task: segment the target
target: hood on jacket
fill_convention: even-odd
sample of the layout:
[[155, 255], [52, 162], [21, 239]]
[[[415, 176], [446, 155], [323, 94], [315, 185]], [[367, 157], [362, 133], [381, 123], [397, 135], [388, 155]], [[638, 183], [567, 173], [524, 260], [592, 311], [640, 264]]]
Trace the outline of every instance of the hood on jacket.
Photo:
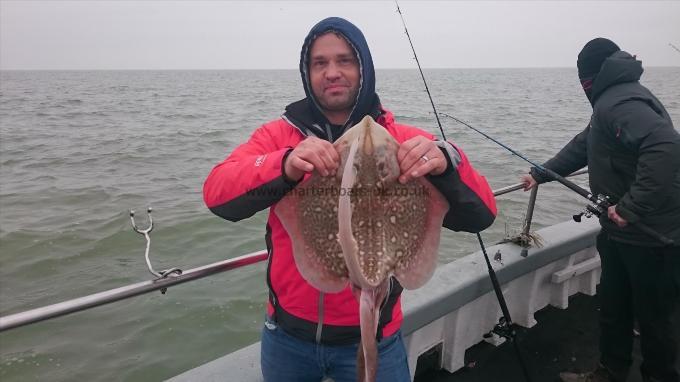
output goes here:
[[606, 59], [605, 59], [600, 71], [597, 75], [593, 84], [592, 93], [592, 103], [594, 104], [598, 97], [608, 88], [614, 85], [627, 82], [639, 81], [643, 72], [642, 63], [634, 57], [625, 51], [619, 51], [614, 53]]
[[320, 134], [326, 135], [330, 123], [322, 112], [311, 88], [308, 64], [309, 60], [310, 48], [317, 37], [332, 31], [342, 35], [356, 53], [360, 70], [360, 87], [357, 98], [349, 118], [343, 125], [340, 130], [332, 133], [335, 139], [349, 126], [356, 124], [366, 115], [373, 115], [379, 108], [379, 101], [375, 91], [375, 73], [370, 50], [363, 34], [356, 26], [344, 19], [337, 17], [330, 17], [319, 22], [311, 29], [304, 41], [301, 52], [299, 67], [306, 97], [306, 103], [316, 123], [311, 126], [317, 129], [326, 126]]

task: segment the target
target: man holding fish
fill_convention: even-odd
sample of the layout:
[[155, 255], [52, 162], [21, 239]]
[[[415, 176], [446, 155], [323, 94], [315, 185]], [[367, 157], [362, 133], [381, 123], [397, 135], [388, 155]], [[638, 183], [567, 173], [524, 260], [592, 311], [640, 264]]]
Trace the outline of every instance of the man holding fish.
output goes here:
[[[439, 141], [425, 131], [395, 122], [393, 114], [382, 106], [375, 90], [375, 75], [370, 51], [361, 30], [346, 20], [334, 17], [321, 20], [308, 34], [301, 50], [300, 71], [306, 98], [288, 105], [281, 119], [264, 124], [210, 173], [204, 185], [204, 200], [213, 213], [235, 222], [270, 207], [266, 236], [269, 259], [267, 274], [269, 301], [261, 346], [261, 365], [265, 381], [320, 381], [327, 377], [339, 382], [361, 380], [410, 381], [410, 374], [400, 331], [402, 316], [400, 297], [403, 287], [417, 288], [428, 280], [434, 269], [441, 225], [455, 231], [478, 232], [490, 226], [497, 214], [493, 194], [485, 179], [474, 170], [461, 150], [450, 143]], [[334, 192], [300, 192], [312, 188]]]

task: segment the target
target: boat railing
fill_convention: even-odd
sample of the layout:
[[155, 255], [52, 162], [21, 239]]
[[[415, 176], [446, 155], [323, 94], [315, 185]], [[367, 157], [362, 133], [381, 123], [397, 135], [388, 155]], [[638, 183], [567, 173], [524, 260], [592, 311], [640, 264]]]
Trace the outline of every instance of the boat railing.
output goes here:
[[[268, 259], [268, 252], [263, 250], [184, 271], [173, 270], [160, 272], [160, 277], [154, 279], [117, 288], [18, 313], [0, 317], [0, 332], [77, 312], [159, 290], [163, 293], [172, 286], [188, 282], [264, 261]], [[538, 186], [532, 189], [528, 204], [523, 231], [520, 235], [525, 237], [529, 235], [538, 188]], [[499, 196], [525, 188], [522, 182], [494, 190], [494, 196]], [[152, 270], [148, 256], [149, 237], [150, 227], [146, 230], [140, 230], [135, 226], [133, 220], [133, 228], [138, 232], [144, 234], [147, 239], [147, 250], [146, 254], [147, 264], [153, 274], [158, 274]], [[568, 175], [571, 177], [587, 173], [587, 168]], [[526, 247], [521, 254], [526, 255]]]

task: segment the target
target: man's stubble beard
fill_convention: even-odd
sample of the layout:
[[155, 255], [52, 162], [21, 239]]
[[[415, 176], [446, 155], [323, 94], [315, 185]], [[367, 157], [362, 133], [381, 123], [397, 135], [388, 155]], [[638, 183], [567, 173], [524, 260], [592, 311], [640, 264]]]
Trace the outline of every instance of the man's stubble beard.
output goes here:
[[351, 111], [355, 105], [358, 95], [360, 89], [356, 88], [351, 91], [348, 95], [348, 97], [340, 102], [336, 102], [331, 105], [320, 97], [316, 97], [318, 103], [321, 108], [326, 111], [337, 112], [344, 111], [346, 110]]

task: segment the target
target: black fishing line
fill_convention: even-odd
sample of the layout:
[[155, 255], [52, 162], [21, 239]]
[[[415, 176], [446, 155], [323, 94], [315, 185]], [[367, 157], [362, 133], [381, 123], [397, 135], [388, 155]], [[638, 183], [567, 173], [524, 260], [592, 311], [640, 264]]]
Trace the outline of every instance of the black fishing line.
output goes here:
[[442, 125], [440, 121], [439, 116], [424, 75], [411, 39], [409, 32], [408, 32], [404, 18], [399, 6], [397, 0], [394, 1], [397, 7], [397, 11], [400, 15], [403, 26], [410, 45], [422, 79], [424, 83], [425, 89], [428, 95], [429, 100], [434, 111], [435, 117], [439, 128], [441, 133], [442, 139], [446, 140], [446, 137]]
[[482, 131], [477, 129], [469, 124], [451, 115], [444, 113], [439, 113], [442, 115], [452, 119], [462, 124], [475, 131], [509, 151], [513, 154], [528, 162], [542, 171], [545, 170], [541, 165], [535, 163], [527, 158], [526, 156], [519, 152], [512, 149], [501, 142], [493, 138], [486, 134]]
[[[525, 362], [522, 356], [516, 340], [516, 335], [507, 305], [494, 270], [489, 259], [487, 252], [480, 233], [476, 234], [478, 240], [486, 262], [488, 271], [494, 291], [496, 295], [503, 314], [499, 322], [494, 328], [492, 332], [507, 339], [513, 343], [517, 356], [525, 378], [528, 382], [532, 382]], [[422, 79], [436, 118], [443, 140], [447, 140], [437, 111], [414, 47], [402, 13], [397, 0], [395, 0], [397, 11], [400, 15], [404, 28]]]

